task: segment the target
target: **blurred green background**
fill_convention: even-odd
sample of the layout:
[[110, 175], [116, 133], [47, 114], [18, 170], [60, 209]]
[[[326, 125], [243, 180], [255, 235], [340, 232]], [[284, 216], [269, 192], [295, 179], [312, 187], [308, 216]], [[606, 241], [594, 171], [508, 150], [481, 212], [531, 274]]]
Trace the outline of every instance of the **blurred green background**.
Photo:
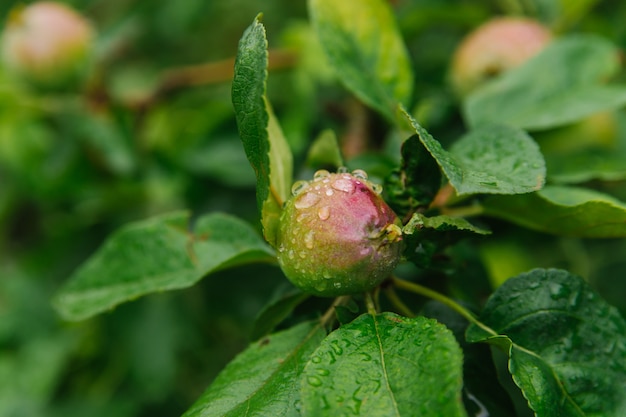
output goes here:
[[[224, 365], [249, 342], [249, 331], [259, 310], [286, 283], [279, 270], [271, 266], [249, 266], [219, 273], [191, 289], [149, 296], [78, 324], [61, 321], [49, 303], [55, 291], [113, 230], [128, 222], [180, 208], [188, 209], [196, 216], [216, 210], [238, 215], [258, 227], [254, 191], [254, 176], [239, 141], [230, 100], [230, 73], [239, 38], [258, 12], [263, 12], [271, 50], [279, 50], [270, 72], [269, 95], [299, 163], [304, 161], [309, 143], [323, 128], [333, 128], [345, 135], [355, 111], [354, 99], [337, 83], [324, 63], [307, 27], [306, 2], [290, 0], [178, 0], [89, 0], [66, 2], [87, 17], [97, 30], [92, 70], [85, 84], [48, 92], [31, 86], [0, 67], [0, 416], [116, 416], [174, 416], [184, 413]], [[425, 125], [445, 144], [464, 129], [445, 78], [452, 51], [465, 34], [492, 15], [518, 12], [516, 4], [528, 4], [525, 12], [565, 31], [590, 31], [604, 35], [623, 47], [626, 43], [626, 27], [620, 17], [626, 14], [626, 5], [598, 1], [592, 12], [563, 17], [562, 2], [546, 0], [524, 1], [392, 0], [418, 75], [416, 99]], [[626, 271], [626, 246], [621, 240], [586, 241], [548, 237], [494, 221], [492, 227], [507, 238], [471, 251], [469, 256], [486, 262], [482, 274], [516, 273], [534, 266], [564, 267], [585, 276], [612, 303], [626, 312], [626, 281], [620, 279]], [[385, 138], [384, 124], [375, 118], [370, 128], [372, 154], [356, 156], [350, 163], [383, 175], [398, 158], [397, 138]], [[19, 2], [5, 0], [0, 3], [0, 27], [4, 27], [11, 11]], [[596, 185], [625, 200], [626, 188], [622, 182]]]

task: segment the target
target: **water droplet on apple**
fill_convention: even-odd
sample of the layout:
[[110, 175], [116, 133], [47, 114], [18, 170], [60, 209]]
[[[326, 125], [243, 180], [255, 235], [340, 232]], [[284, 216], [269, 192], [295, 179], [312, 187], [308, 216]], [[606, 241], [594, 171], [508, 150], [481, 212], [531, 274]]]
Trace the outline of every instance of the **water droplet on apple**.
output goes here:
[[354, 186], [353, 182], [349, 179], [337, 179], [332, 182], [331, 185], [333, 188], [339, 191], [350, 193], [354, 192]]
[[306, 193], [295, 200], [294, 205], [296, 209], [302, 209], [309, 208], [315, 205], [320, 200], [320, 196], [316, 194], [311, 192]]
[[366, 180], [368, 179], [368, 175], [365, 171], [360, 169], [355, 169], [357, 170], [352, 171], [352, 175], [357, 178], [361, 180]]
[[330, 209], [328, 206], [324, 206], [320, 208], [319, 208], [317, 213], [319, 218], [322, 220], [327, 220], [330, 216]]
[[314, 245], [314, 233], [313, 231], [309, 231], [305, 236], [304, 240], [305, 244], [305, 245], [308, 249], [312, 249]]
[[297, 196], [305, 190], [309, 188], [309, 182], [304, 180], [301, 180], [294, 183], [291, 189], [291, 192], [293, 196]]
[[316, 171], [313, 176], [314, 180], [319, 180], [327, 177], [331, 175], [330, 174], [329, 171], [322, 169], [317, 171]]

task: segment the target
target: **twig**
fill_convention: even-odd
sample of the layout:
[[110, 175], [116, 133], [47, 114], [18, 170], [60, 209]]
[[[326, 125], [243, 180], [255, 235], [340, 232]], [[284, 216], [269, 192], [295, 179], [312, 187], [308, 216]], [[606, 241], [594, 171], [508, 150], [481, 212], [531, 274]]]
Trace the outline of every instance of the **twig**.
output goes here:
[[458, 303], [444, 295], [421, 285], [394, 277], [391, 278], [393, 284], [398, 288], [406, 290], [435, 300], [447, 306], [465, 318], [471, 323], [476, 325], [495, 337], [498, 333], [478, 320], [475, 315]]
[[403, 302], [392, 287], [386, 287], [384, 291], [386, 296], [391, 302], [398, 310], [400, 312], [404, 315], [408, 317], [416, 317], [415, 313]]

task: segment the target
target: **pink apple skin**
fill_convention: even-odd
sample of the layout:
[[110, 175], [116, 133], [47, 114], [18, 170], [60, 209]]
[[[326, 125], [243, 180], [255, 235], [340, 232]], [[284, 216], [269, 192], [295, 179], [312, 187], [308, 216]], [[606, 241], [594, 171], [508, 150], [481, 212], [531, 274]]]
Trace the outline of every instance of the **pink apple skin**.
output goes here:
[[400, 260], [402, 248], [401, 223], [396, 215], [380, 196], [380, 187], [370, 183], [363, 171], [331, 173], [322, 169], [316, 173], [313, 181], [300, 181], [294, 184], [293, 195], [286, 203], [282, 214], [278, 239], [278, 259], [282, 269], [292, 283], [306, 292], [321, 296], [334, 296], [357, 293], [371, 290], [387, 278]]
[[453, 88], [459, 96], [464, 97], [491, 77], [521, 65], [541, 51], [552, 39], [552, 34], [549, 29], [538, 22], [527, 18], [513, 17], [499, 17], [491, 20], [478, 27], [463, 40], [455, 52], [452, 62], [450, 75]]

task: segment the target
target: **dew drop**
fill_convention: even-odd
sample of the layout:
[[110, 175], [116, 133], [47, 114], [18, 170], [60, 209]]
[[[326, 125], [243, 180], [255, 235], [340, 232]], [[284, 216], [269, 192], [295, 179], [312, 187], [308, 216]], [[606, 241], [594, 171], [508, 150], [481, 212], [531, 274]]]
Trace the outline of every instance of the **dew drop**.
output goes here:
[[320, 196], [314, 193], [308, 192], [307, 193], [298, 198], [295, 202], [294, 205], [297, 209], [303, 209], [311, 207], [315, 205], [320, 200]]
[[322, 376], [326, 376], [330, 374], [330, 371], [327, 369], [319, 368], [321, 369], [317, 369], [316, 373]]
[[318, 356], [313, 356], [311, 359], [312, 362], [317, 364], [318, 363], [319, 363], [323, 360]]
[[323, 278], [328, 279], [332, 278], [332, 274], [328, 271], [326, 271], [326, 270], [322, 272], [322, 274]]
[[354, 190], [354, 185], [352, 181], [348, 179], [337, 179], [331, 183], [331, 186], [335, 189], [339, 191], [347, 192], [348, 193], [352, 193]]
[[308, 181], [302, 180], [301, 180], [294, 183], [291, 189], [291, 192], [293, 196], [297, 196], [298, 195], [310, 187]]
[[288, 253], [289, 260], [290, 259], [294, 259], [295, 255], [293, 250], [289, 250]]
[[330, 216], [330, 209], [328, 206], [324, 206], [320, 208], [319, 208], [317, 213], [319, 218], [322, 220], [327, 220]]
[[550, 294], [551, 298], [555, 300], [562, 298], [566, 295], [567, 290], [566, 289], [562, 284], [558, 283], [551, 283], [549, 284]]
[[[337, 341], [333, 341], [331, 344], [331, 347], [332, 349], [336, 355], [342, 355], [343, 353], [343, 349], [339, 346]], [[337, 285], [334, 286], [337, 287]]]
[[281, 253], [285, 251], [285, 248], [283, 244], [280, 244], [279, 248], [278, 249], [279, 252]]
[[298, 223], [305, 219], [309, 215], [306, 213], [301, 213], [296, 216], [296, 220]]
[[[299, 252], [299, 256], [301, 259], [305, 259], [306, 258], [306, 254], [303, 250], [302, 252]], [[304, 270], [303, 272], [305, 272]]]
[[314, 180], [319, 180], [327, 177], [330, 176], [330, 172], [324, 169], [322, 169], [317, 171], [316, 171], [313, 176]]
[[528, 287], [531, 289], [536, 289], [540, 286], [540, 282], [534, 281], [533, 282], [529, 282]]
[[338, 173], [346, 173], [348, 172], [348, 168], [346, 167], [339, 167], [337, 170]]
[[326, 195], [328, 196], [332, 196], [334, 193], [332, 189], [331, 188], [327, 188], [325, 192]]
[[371, 187], [373, 192], [379, 195], [381, 194], [383, 189], [382, 185], [379, 184], [371, 183]]
[[314, 233], [313, 231], [309, 231], [305, 236], [304, 239], [305, 245], [308, 249], [312, 249], [314, 245]]
[[334, 285], [334, 287], [338, 289], [342, 287], [340, 286], [342, 286], [340, 282], [335, 282]]
[[352, 171], [352, 175], [357, 178], [362, 180], [366, 180], [368, 179], [368, 175], [365, 171], [360, 169], [355, 169], [357, 170]]
[[318, 387], [322, 385], [322, 382], [320, 378], [315, 376], [309, 376], [307, 379], [308, 384], [314, 387]]

